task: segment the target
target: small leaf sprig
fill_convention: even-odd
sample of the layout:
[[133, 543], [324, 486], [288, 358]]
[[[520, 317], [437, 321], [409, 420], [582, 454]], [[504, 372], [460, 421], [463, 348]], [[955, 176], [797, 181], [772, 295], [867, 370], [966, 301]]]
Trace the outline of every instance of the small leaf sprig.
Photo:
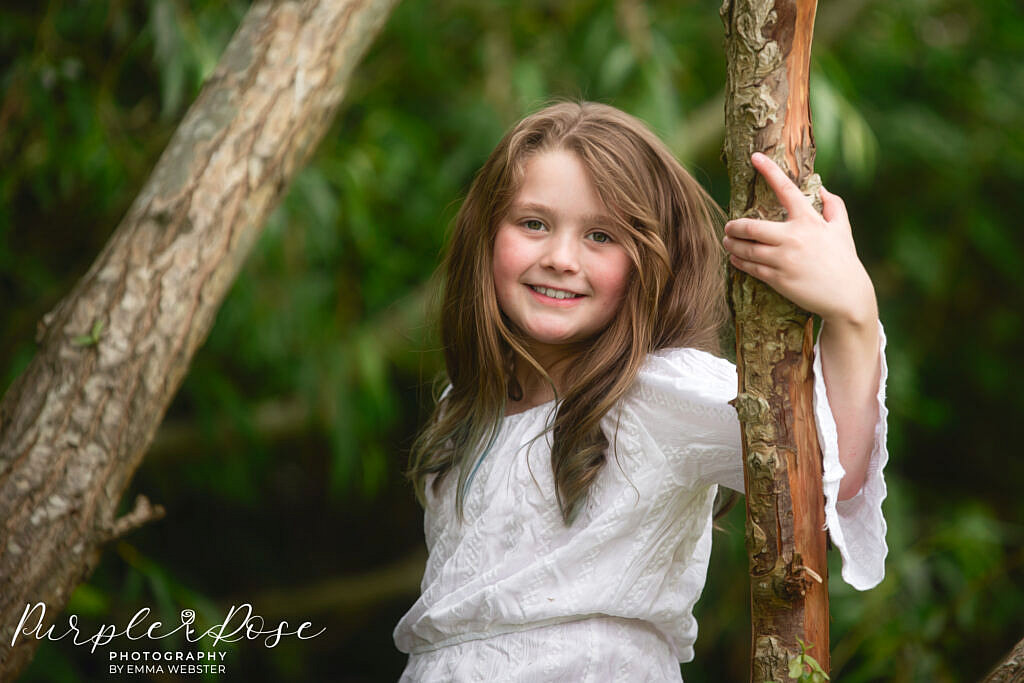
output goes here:
[[74, 346], [83, 347], [93, 346], [97, 345], [102, 334], [104, 323], [101, 319], [95, 319], [90, 332], [88, 335], [80, 335], [73, 338], [71, 342]]
[[[814, 644], [808, 644], [798, 637], [797, 641], [801, 648], [800, 654], [791, 658], [789, 662], [789, 679], [804, 683], [823, 683], [831, 679], [816, 659], [808, 653]], [[773, 680], [766, 683], [779, 683]]]

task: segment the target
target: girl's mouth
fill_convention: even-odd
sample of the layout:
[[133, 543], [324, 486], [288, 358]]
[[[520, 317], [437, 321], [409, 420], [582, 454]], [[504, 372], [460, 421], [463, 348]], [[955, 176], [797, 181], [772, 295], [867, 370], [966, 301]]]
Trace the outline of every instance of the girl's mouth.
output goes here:
[[556, 299], [567, 299], [580, 298], [584, 295], [574, 293], [569, 291], [534, 285], [527, 285], [534, 291], [548, 297]]

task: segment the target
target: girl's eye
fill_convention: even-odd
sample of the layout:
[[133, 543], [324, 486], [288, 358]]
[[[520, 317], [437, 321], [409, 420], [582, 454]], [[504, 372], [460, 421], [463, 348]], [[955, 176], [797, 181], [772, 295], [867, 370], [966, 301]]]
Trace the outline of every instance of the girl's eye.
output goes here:
[[529, 219], [523, 222], [523, 224], [528, 230], [540, 230], [544, 229], [544, 225], [541, 221], [533, 219]]
[[596, 231], [587, 236], [597, 243], [607, 243], [613, 241], [611, 236], [604, 232]]

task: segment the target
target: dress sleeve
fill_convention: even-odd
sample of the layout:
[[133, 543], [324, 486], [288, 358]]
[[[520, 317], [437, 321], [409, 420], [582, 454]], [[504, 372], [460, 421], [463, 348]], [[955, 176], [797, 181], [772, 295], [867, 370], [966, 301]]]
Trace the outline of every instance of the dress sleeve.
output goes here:
[[[737, 395], [736, 368], [728, 361], [695, 349], [666, 349], [651, 355], [638, 377], [637, 416], [645, 431], [664, 454], [682, 483], [719, 485], [744, 492], [739, 421], [735, 410], [728, 402]], [[882, 471], [888, 459], [885, 440], [887, 413], [884, 403], [887, 368], [884, 355], [885, 341], [884, 331], [879, 323], [881, 371], [877, 395], [878, 413], [874, 443], [863, 488], [851, 499], [838, 501], [839, 483], [845, 473], [840, 463], [836, 425], [828, 401], [821, 366], [819, 345], [815, 343], [813, 364], [814, 380], [813, 406], [823, 462], [823, 483], [826, 525], [843, 561], [842, 578], [854, 588], [865, 590], [878, 584], [884, 576], [884, 561], [887, 554], [886, 524], [880, 507], [887, 493]]]
[[887, 375], [885, 352], [886, 340], [883, 327], [879, 321], [879, 345], [880, 377], [876, 396], [878, 416], [875, 426], [875, 436], [864, 485], [857, 495], [844, 501], [838, 501], [840, 482], [845, 472], [839, 460], [837, 429], [827, 397], [821, 362], [819, 343], [815, 343], [813, 364], [814, 382], [813, 403], [819, 442], [823, 458], [823, 487], [825, 499], [825, 521], [831, 537], [842, 558], [842, 579], [858, 590], [866, 590], [880, 583], [884, 577], [884, 561], [887, 554], [886, 523], [881, 508], [887, 491], [882, 471], [888, 460], [887, 441], [887, 409], [885, 405], [885, 390]]
[[735, 408], [729, 403], [737, 394], [737, 378], [735, 366], [727, 360], [693, 348], [667, 348], [649, 355], [637, 378], [635, 395], [627, 403], [647, 440], [646, 447], [663, 455], [668, 470], [677, 484], [684, 487], [721, 485], [742, 493], [744, 489], [740, 427]]

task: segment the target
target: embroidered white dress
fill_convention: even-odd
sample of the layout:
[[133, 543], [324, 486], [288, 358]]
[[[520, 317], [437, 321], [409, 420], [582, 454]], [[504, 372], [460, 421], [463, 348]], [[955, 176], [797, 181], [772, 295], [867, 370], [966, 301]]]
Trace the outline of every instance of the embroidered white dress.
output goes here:
[[[422, 583], [422, 595], [396, 627], [394, 637], [398, 649], [411, 655], [401, 681], [479, 681], [556, 682], [681, 681], [679, 663], [691, 661], [698, 628], [691, 611], [705, 584], [712, 539], [712, 507], [718, 485], [743, 491], [739, 424], [734, 408], [726, 403], [736, 395], [736, 370], [730, 362], [698, 350], [666, 349], [649, 356], [632, 388], [601, 424], [614, 448], [573, 525], [565, 527], [556, 503], [550, 463], [550, 431], [540, 438], [555, 407], [550, 403], [504, 418], [495, 446], [480, 465], [469, 488], [461, 524], [454, 509], [456, 476], [446, 476], [435, 496], [428, 485], [425, 530], [429, 557]], [[882, 581], [887, 550], [881, 504], [887, 492], [881, 471], [887, 461], [884, 338], [876, 436], [865, 485], [855, 498], [836, 502], [843, 470], [839, 462], [835, 425], [827, 400], [816, 346], [814, 410], [823, 453], [826, 524], [843, 560], [842, 578], [857, 589], [867, 589]]]

